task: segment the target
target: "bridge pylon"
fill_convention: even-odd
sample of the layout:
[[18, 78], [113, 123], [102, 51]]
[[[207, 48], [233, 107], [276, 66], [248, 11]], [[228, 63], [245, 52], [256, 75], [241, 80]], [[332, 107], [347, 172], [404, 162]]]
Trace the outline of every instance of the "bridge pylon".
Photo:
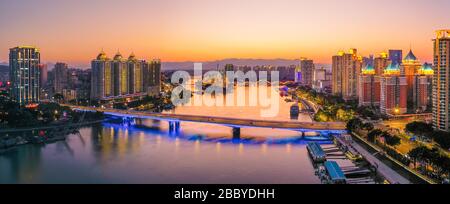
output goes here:
[[171, 134], [175, 134], [179, 133], [181, 127], [180, 122], [181, 121], [169, 121], [169, 133]]
[[239, 127], [233, 127], [232, 129], [233, 139], [239, 139], [237, 140], [241, 139], [241, 128]]

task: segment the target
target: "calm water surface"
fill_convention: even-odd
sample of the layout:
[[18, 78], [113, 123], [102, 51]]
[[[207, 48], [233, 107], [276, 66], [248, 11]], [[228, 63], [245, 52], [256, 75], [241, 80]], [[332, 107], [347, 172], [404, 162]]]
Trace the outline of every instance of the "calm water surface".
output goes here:
[[[170, 134], [168, 130], [168, 125], [166, 121], [136, 120], [136, 125], [128, 126], [118, 123], [112, 123], [106, 122], [100, 125], [80, 129], [80, 135], [70, 135], [66, 141], [43, 145], [25, 145], [0, 154], [0, 183], [169, 183], [320, 183], [314, 172], [313, 168], [305, 147], [306, 142], [299, 139], [302, 134], [296, 131], [261, 128], [242, 128], [241, 133], [241, 140], [232, 140], [231, 127], [209, 124], [182, 122], [180, 133]], [[242, 117], [259, 118], [258, 108], [206, 108], [182, 107], [177, 109], [177, 113], [189, 113], [235, 117]], [[276, 119], [289, 120], [289, 105], [280, 99], [282, 112]], [[299, 120], [309, 120], [308, 116], [301, 116]]]

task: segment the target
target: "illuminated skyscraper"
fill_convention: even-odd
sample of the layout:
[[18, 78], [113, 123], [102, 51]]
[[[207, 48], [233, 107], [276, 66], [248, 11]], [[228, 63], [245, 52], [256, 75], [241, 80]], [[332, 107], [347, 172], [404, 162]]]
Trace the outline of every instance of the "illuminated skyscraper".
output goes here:
[[91, 80], [91, 99], [102, 99], [108, 97], [112, 95], [111, 82], [112, 82], [111, 77], [112, 79], [111, 67], [111, 63], [109, 57], [108, 59], [106, 55], [102, 50], [102, 52], [98, 54], [97, 58], [91, 62], [92, 69]]
[[384, 71], [384, 73], [381, 79], [381, 94], [380, 107], [381, 113], [394, 115], [399, 114], [403, 114], [407, 112], [407, 83], [406, 78], [401, 76], [401, 72], [398, 64], [391, 63]]
[[380, 76], [383, 74], [385, 68], [390, 64], [390, 60], [388, 58], [388, 54], [384, 52], [382, 53], [380, 53], [380, 55], [374, 59], [374, 63], [375, 75]]
[[341, 95], [345, 100], [352, 99], [356, 99], [358, 96], [358, 87], [359, 83], [358, 83], [361, 70], [362, 66], [362, 57], [358, 56], [356, 49], [351, 49], [349, 53], [342, 52], [342, 51], [332, 58], [332, 93], [336, 95]]
[[436, 32], [437, 35], [433, 42], [434, 42], [434, 66], [433, 89], [433, 127], [438, 130], [449, 131], [450, 123], [450, 110], [449, 106], [450, 102], [450, 77], [449, 79], [450, 71], [450, 30], [440, 30]]
[[154, 59], [149, 63], [148, 72], [148, 81], [147, 90], [149, 95], [156, 95], [160, 93], [161, 89], [161, 61], [158, 59]]
[[403, 57], [403, 53], [402, 50], [389, 50], [389, 60], [395, 65], [400, 65], [402, 62]]
[[38, 48], [30, 46], [18, 46], [20, 47], [11, 48], [9, 55], [10, 76], [11, 86], [11, 98], [16, 101], [23, 105], [31, 103], [35, 103], [39, 101], [40, 97], [40, 67], [39, 69], [40, 61], [40, 52]]
[[45, 86], [47, 84], [48, 78], [48, 74], [47, 65], [45, 64], [41, 64], [39, 65], [40, 71], [40, 86], [41, 88]]
[[372, 65], [367, 65], [362, 71], [360, 76], [359, 83], [359, 105], [362, 106], [379, 106], [380, 104], [380, 76], [375, 74], [377, 73], [376, 72]]
[[68, 65], [65, 63], [59, 62], [55, 64], [55, 65], [53, 73], [54, 73], [54, 89], [55, 93], [63, 94], [62, 93], [64, 88], [65, 89], [66, 89], [68, 85]]
[[413, 107], [415, 112], [419, 112], [419, 113], [427, 110], [431, 104], [432, 100], [432, 81], [434, 73], [434, 71], [431, 64], [426, 63], [420, 67], [417, 71], [414, 76], [413, 89]]
[[300, 70], [302, 78], [300, 82], [304, 85], [310, 87], [312, 87], [314, 74], [314, 64], [313, 60], [303, 58], [303, 59], [300, 60]]
[[114, 95], [125, 95], [129, 93], [128, 88], [128, 71], [126, 62], [123, 58], [121, 54], [118, 52], [114, 57], [111, 63], [112, 63], [112, 67], [114, 75]]
[[161, 65], [160, 61], [154, 60], [150, 63], [143, 60], [138, 60], [132, 52], [128, 59], [123, 59], [121, 54], [117, 53], [111, 61], [103, 51], [92, 62], [91, 93], [91, 99], [109, 100], [130, 97], [138, 97], [148, 95], [157, 95], [160, 91], [160, 75]]
[[406, 77], [407, 82], [408, 86], [408, 93], [407, 97], [408, 109], [409, 111], [414, 112], [415, 110], [414, 103], [415, 103], [413, 95], [414, 95], [415, 76], [418, 72], [422, 65], [415, 55], [413, 53], [411, 49], [408, 54], [403, 60], [403, 62], [400, 68], [401, 68], [401, 75]]

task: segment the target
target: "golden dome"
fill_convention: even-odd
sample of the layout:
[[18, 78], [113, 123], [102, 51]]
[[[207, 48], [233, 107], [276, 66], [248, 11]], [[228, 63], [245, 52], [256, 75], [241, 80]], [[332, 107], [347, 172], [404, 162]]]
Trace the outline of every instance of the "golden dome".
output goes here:
[[128, 59], [131, 60], [135, 60], [136, 58], [135, 54], [133, 53], [135, 52], [132, 52], [129, 57]]
[[106, 60], [107, 58], [106, 54], [103, 50], [98, 54], [97, 59], [98, 60]]
[[117, 52], [115, 56], [114, 55], [114, 60], [122, 60], [123, 57], [122, 56], [120, 52]]

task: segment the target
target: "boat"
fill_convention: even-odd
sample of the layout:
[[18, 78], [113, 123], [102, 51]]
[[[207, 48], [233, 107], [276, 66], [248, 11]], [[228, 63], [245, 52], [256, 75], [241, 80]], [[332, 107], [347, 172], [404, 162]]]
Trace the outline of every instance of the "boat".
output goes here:
[[293, 105], [290, 108], [290, 114], [291, 118], [298, 118], [300, 113], [300, 109], [298, 104], [297, 103]]
[[314, 162], [317, 163], [325, 162], [326, 160], [326, 155], [325, 153], [318, 143], [314, 142], [311, 142], [307, 144], [307, 149], [309, 153], [309, 154]]
[[332, 161], [326, 161], [324, 164], [326, 171], [332, 184], [344, 184], [346, 183], [346, 179], [345, 175], [342, 170], [337, 163], [338, 162]]

